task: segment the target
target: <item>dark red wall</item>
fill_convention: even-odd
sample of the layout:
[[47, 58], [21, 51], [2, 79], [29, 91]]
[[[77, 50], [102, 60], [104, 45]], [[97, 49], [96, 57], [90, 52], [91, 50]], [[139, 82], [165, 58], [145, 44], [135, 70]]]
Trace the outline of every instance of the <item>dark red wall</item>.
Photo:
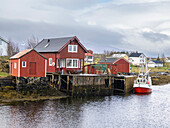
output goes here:
[[[20, 65], [21, 71], [20, 75], [23, 77], [45, 77], [45, 58], [44, 58], [37, 53], [38, 52], [32, 51], [30, 52], [24, 56], [20, 59]], [[30, 62], [35, 62], [36, 64], [36, 75], [30, 75], [29, 70], [30, 72]], [[26, 65], [25, 69], [23, 66], [22, 68], [22, 61], [26, 61]]]
[[[22, 57], [20, 59], [20, 76], [18, 76], [18, 72], [19, 70], [18, 66], [19, 62], [19, 59], [14, 59], [10, 60], [10, 63], [12, 63], [12, 71], [11, 75], [13, 76], [22, 77], [44, 77], [46, 76], [45, 72], [46, 74], [45, 67], [45, 61], [46, 59], [41, 56], [36, 52], [34, 51], [32, 51]], [[36, 64], [36, 74], [34, 75], [30, 75], [29, 70], [30, 72], [30, 62], [35, 62]], [[26, 67], [22, 67], [22, 61], [26, 61]], [[14, 62], [17, 62], [17, 69], [14, 69]]]
[[[130, 63], [123, 59], [120, 59], [114, 63], [112, 63], [117, 65], [114, 65], [114, 70], [112, 70], [112, 74], [117, 74], [118, 72], [122, 72], [129, 73], [130, 69]], [[102, 64], [109, 64], [111, 63], [106, 63], [102, 62], [104, 63], [99, 63]]]
[[[74, 71], [82, 69], [80, 68], [66, 68], [66, 59], [68, 58], [75, 59], [79, 59], [79, 62], [81, 58], [82, 59], [84, 60], [85, 55], [85, 51], [84, 50], [79, 44], [77, 41], [78, 40], [73, 40], [73, 41], [68, 44], [77, 45], [78, 45], [78, 49], [77, 53], [68, 52], [68, 45], [62, 49], [60, 53], [41, 53], [42, 55], [48, 59], [47, 64], [47, 72], [52, 72], [61, 71], [63, 69], [65, 71], [70, 70], [74, 70]], [[65, 59], [65, 68], [57, 68], [57, 66], [55, 61], [57, 60], [55, 59]], [[55, 66], [49, 66], [49, 58], [52, 58], [53, 62], [55, 62]], [[80, 65], [79, 67], [81, 67]], [[56, 70], [55, 68], [56, 66]]]
[[41, 53], [46, 59], [47, 57], [47, 72], [55, 72], [55, 65], [49, 66], [49, 58], [52, 58], [52, 60], [55, 64], [56, 59], [55, 61], [55, 53]]
[[130, 64], [126, 61], [124, 59], [120, 59], [120, 60], [113, 64], [117, 64], [117, 70], [118, 72], [122, 72], [129, 73], [130, 69]]
[[62, 59], [67, 58], [73, 58], [84, 59], [85, 55], [85, 52], [82, 48], [78, 43], [76, 40], [72, 41], [70, 44], [74, 45], [78, 45], [78, 51], [79, 52], [75, 53], [68, 52], [68, 45], [63, 49], [62, 50], [60, 53], [60, 57], [61, 59], [64, 58]]

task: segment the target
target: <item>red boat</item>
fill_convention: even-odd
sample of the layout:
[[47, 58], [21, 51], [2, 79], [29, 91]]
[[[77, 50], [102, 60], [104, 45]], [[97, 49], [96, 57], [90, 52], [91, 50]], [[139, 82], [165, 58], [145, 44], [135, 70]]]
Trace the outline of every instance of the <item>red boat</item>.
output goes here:
[[147, 93], [151, 93], [152, 91], [152, 83], [151, 78], [148, 74], [150, 70], [144, 74], [142, 74], [138, 75], [138, 76], [137, 80], [134, 81], [134, 85], [133, 88], [135, 93], [141, 93], [142, 94]]
[[134, 87], [134, 92], [137, 93], [151, 93], [152, 91], [152, 89], [150, 88], [137, 87]]

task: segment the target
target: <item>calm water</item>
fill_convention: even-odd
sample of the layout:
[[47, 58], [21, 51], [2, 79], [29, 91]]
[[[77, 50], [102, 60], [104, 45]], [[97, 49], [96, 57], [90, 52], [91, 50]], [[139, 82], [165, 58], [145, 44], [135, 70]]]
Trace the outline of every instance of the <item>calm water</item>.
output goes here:
[[68, 99], [52, 101], [31, 102], [25, 104], [23, 103], [15, 105], [4, 106], [0, 106], [0, 128], [61, 128], [137, 128], [135, 127], [142, 128], [170, 128], [170, 84], [163, 86], [153, 86], [153, 93], [148, 95], [137, 95], [133, 94], [128, 96], [108, 96], [100, 98], [80, 99]]

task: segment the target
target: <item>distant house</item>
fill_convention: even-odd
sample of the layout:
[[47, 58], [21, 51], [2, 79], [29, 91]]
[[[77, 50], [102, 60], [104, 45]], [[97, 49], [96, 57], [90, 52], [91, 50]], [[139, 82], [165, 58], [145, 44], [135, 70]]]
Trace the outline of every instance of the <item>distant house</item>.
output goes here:
[[87, 54], [87, 50], [82, 44], [76, 36], [72, 37], [55, 38], [49, 39], [43, 39], [34, 49], [48, 59], [47, 64], [47, 72], [51, 72], [64, 71], [70, 72], [71, 71], [79, 71], [83, 70], [85, 55], [86, 52]]
[[10, 73], [12, 76], [21, 77], [46, 77], [47, 63], [47, 59], [43, 56], [33, 49], [26, 49], [28, 50], [24, 50], [11, 57], [10, 58]]
[[130, 65], [129, 61], [123, 58], [106, 58], [102, 59], [100, 62], [99, 60], [99, 64], [112, 64], [115, 66], [110, 68], [110, 69], [112, 73], [112, 74], [116, 74], [113, 72], [120, 72], [129, 73], [130, 71]]
[[162, 61], [150, 60], [147, 65], [149, 67], [163, 67], [163, 62]]
[[165, 60], [165, 62], [170, 63], [170, 57], [166, 57]]
[[10, 44], [1, 37], [0, 38], [0, 56], [8, 56], [8, 44]]
[[88, 53], [85, 53], [85, 63], [93, 63], [93, 51], [89, 50], [88, 49]]
[[140, 66], [144, 64], [145, 66], [146, 62], [146, 56], [142, 53], [131, 53], [129, 56], [129, 62], [133, 64], [133, 65], [137, 65]]
[[110, 57], [115, 58], [122, 58], [122, 57], [126, 59], [127, 60], [128, 60], [128, 56], [125, 54], [114, 54]]

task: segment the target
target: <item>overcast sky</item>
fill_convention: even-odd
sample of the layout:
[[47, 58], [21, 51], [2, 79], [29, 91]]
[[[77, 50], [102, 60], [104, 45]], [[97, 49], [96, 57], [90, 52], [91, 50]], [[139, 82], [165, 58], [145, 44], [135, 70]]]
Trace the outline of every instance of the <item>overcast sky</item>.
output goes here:
[[92, 49], [95, 53], [101, 53], [105, 50], [110, 50], [119, 51], [117, 50], [136, 51], [143, 52], [147, 56], [152, 56], [156, 57], [159, 53], [160, 57], [163, 52], [167, 58], [170, 54], [170, 0], [0, 0], [1, 5], [0, 10], [0, 36], [8, 40], [9, 38], [17, 43], [22, 47], [33, 34], [36, 37], [40, 40], [44, 38], [50, 38], [72, 36], [77, 36], [85, 47], [88, 49]]

